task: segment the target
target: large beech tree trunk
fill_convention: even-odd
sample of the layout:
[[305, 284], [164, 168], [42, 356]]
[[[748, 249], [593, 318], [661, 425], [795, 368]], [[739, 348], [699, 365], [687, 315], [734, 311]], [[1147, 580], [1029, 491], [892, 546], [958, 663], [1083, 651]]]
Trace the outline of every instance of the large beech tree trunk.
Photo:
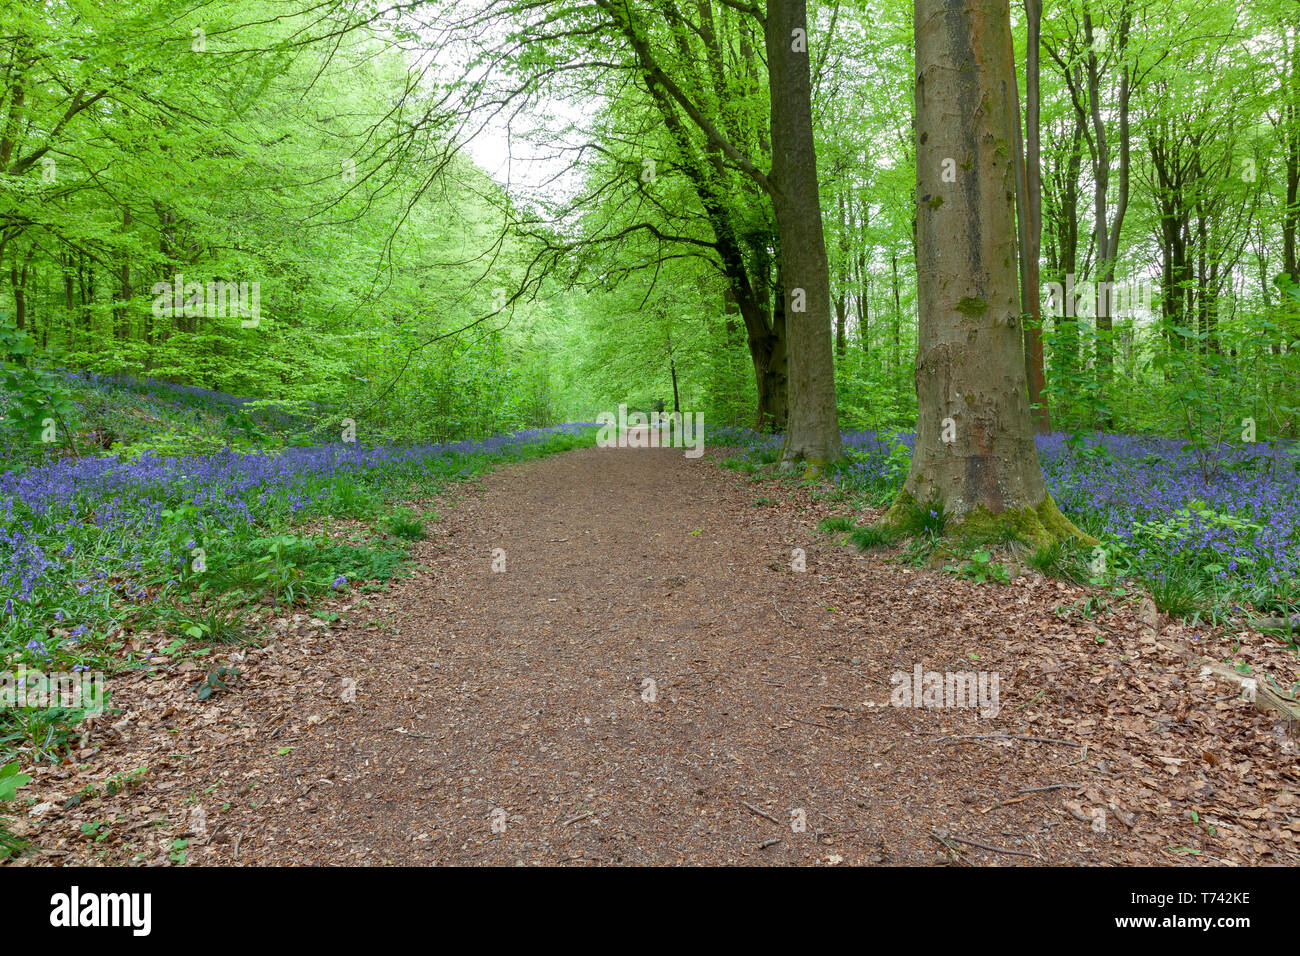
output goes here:
[[1027, 539], [1042, 543], [1079, 531], [1059, 514], [1047, 491], [1032, 436], [1021, 337], [1009, 106], [1012, 69], [1008, 0], [916, 0], [914, 19], [916, 54], [918, 349], [916, 372], [919, 428], [908, 479], [887, 520], [896, 520], [909, 509], [942, 507], [954, 532], [993, 533], [1009, 525]]
[[788, 420], [782, 463], [804, 461], [817, 469], [841, 456], [841, 442], [835, 397], [830, 282], [819, 195], [811, 110], [811, 75], [805, 0], [768, 0], [765, 29], [771, 99], [772, 170], [769, 179], [780, 239], [781, 275], [785, 307], [788, 375]]

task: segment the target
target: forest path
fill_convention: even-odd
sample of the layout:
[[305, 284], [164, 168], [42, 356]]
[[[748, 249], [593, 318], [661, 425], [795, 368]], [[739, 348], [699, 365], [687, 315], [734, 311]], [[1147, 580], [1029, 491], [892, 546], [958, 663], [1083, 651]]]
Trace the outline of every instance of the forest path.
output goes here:
[[[199, 706], [184, 690], [122, 688], [121, 705], [175, 698], [174, 709], [143, 708], [117, 743], [116, 766], [151, 765], [141, 786], [60, 821], [73, 836], [44, 859], [67, 863], [96, 849], [76, 836], [77, 821], [120, 812], [172, 821], [159, 844], [189, 830], [189, 860], [203, 864], [680, 863], [792, 864], [1297, 862], [1287, 815], [1295, 794], [1295, 758], [1283, 754], [1268, 719], [1194, 677], [1164, 645], [1130, 616], [1116, 614], [1105, 625], [1062, 621], [1056, 609], [1091, 592], [1028, 574], [1007, 587], [983, 586], [901, 563], [888, 553], [858, 554], [815, 531], [834, 508], [800, 490], [720, 470], [716, 450], [692, 461], [679, 450], [587, 448], [500, 468], [466, 487], [414, 550], [417, 572], [380, 593], [340, 602], [341, 619], [329, 625], [300, 616], [273, 644], [247, 652], [235, 689]], [[925, 670], [999, 673], [1001, 710], [889, 707], [892, 674]], [[791, 570], [794, 548], [806, 549], [806, 571]], [[1105, 809], [1109, 826], [1095, 831], [1087, 815]], [[494, 549], [504, 549], [505, 571], [493, 571]], [[1264, 807], [1248, 831], [1236, 821]]]

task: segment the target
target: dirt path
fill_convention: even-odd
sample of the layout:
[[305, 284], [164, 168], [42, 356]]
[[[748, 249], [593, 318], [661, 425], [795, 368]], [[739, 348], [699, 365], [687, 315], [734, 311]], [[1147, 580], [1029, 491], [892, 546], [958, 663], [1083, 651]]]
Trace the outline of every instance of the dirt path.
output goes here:
[[[166, 860], [167, 842], [188, 835], [187, 860], [207, 864], [826, 863], [1298, 863], [1295, 752], [1267, 718], [1186, 669], [1172, 653], [1190, 635], [1164, 622], [1151, 629], [1123, 611], [1099, 623], [1063, 620], [1057, 610], [1089, 592], [1030, 576], [1009, 587], [979, 586], [877, 555], [863, 556], [815, 534], [818, 520], [834, 511], [802, 491], [778, 490], [673, 450], [592, 448], [503, 468], [468, 490], [416, 548], [419, 571], [331, 624], [300, 618], [273, 644], [246, 654], [238, 689], [201, 706], [183, 692], [194, 675], [163, 675], [122, 686], [115, 699], [130, 718], [98, 743], [94, 776], [147, 763], [151, 771], [140, 786], [63, 810], [58, 802], [82, 784], [82, 771], [42, 772], [33, 789], [48, 806], [28, 830], [45, 850], [27, 862]], [[976, 709], [890, 707], [891, 674], [922, 670], [998, 672], [1001, 711], [982, 718]], [[113, 819], [116, 836], [101, 847], [78, 833], [80, 822]], [[792, 570], [795, 547], [805, 549], [806, 572]], [[505, 571], [493, 571], [494, 549], [504, 549]]]

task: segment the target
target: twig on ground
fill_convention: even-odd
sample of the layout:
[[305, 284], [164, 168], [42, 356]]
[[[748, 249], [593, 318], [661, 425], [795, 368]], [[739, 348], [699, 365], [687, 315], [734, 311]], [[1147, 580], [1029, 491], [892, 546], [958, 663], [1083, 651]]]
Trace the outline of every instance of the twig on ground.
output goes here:
[[930, 835], [946, 845], [948, 840], [993, 852], [1026, 857], [1036, 857], [1035, 853], [998, 847], [946, 833], [941, 835], [932, 832]]
[[1062, 789], [1077, 789], [1078, 784], [1058, 784], [1042, 787], [1019, 790], [1019, 796], [1009, 799], [1000, 801], [980, 812], [986, 814], [992, 810], [1005, 806], [1025, 801], [1035, 794]]
[[743, 801], [742, 804], [746, 809], [755, 814], [765, 818], [779, 825], [783, 825], [782, 822], [761, 809]]
[[773, 596], [772, 601], [774, 609], [789, 626], [796, 629], [802, 626], [789, 619], [776, 603], [776, 598]]
[[985, 735], [951, 735], [938, 738], [938, 741], [969, 739], [1008, 739], [1033, 742], [1051, 743], [1074, 747], [1082, 747], [1086, 748], [1087, 744], [1051, 738], [1006, 734], [989, 734]]
[[1016, 707], [1016, 710], [1022, 710], [1042, 697], [1045, 693], [1046, 688], [1042, 688], [1035, 696], [1029, 700], [1024, 702]]
[[945, 834], [937, 833], [932, 831], [927, 835], [942, 845], [948, 852], [955, 862], [962, 863], [966, 862], [961, 855], [960, 847], [956, 846]]
[[801, 723], [807, 724], [825, 729], [831, 730], [835, 729], [831, 726], [823, 723], [812, 721], [790, 716], [787, 719]]
[[1033, 794], [1026, 794], [1013, 798], [1000, 801], [981, 811], [982, 814], [986, 814], [992, 810], [1006, 806], [1019, 803], [1029, 799]]

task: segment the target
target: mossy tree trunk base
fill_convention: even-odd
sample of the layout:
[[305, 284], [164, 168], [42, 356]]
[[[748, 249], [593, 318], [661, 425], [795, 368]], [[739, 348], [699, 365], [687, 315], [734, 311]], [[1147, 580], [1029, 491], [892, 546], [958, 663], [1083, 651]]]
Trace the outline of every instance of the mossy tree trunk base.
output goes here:
[[[955, 520], [944, 524], [945, 535], [990, 541], [1004, 540], [1010, 533], [1023, 541], [1042, 547], [1072, 538], [1083, 544], [1096, 545], [1097, 540], [1080, 529], [1060, 512], [1049, 493], [1037, 507], [1008, 508], [996, 514], [981, 506], [976, 507]], [[937, 503], [926, 506], [919, 505], [907, 491], [903, 489], [882, 518], [880, 524], [903, 530], [917, 526], [916, 516], [935, 508]]]
[[901, 530], [940, 526], [927, 512], [942, 505], [946, 533], [1001, 541], [1016, 537], [1042, 546], [1069, 537], [1092, 541], [1060, 514], [1048, 493], [1033, 437], [1024, 363], [1014, 206], [1013, 151], [1008, 132], [1018, 120], [1010, 93], [1015, 76], [1008, 0], [916, 0], [914, 15], [916, 62], [916, 243], [918, 304], [917, 433], [905, 489], [885, 518]]
[[803, 480], [826, 477], [838, 459], [813, 457], [783, 458], [779, 462], [778, 467], [781, 472], [790, 473], [800, 469]]

